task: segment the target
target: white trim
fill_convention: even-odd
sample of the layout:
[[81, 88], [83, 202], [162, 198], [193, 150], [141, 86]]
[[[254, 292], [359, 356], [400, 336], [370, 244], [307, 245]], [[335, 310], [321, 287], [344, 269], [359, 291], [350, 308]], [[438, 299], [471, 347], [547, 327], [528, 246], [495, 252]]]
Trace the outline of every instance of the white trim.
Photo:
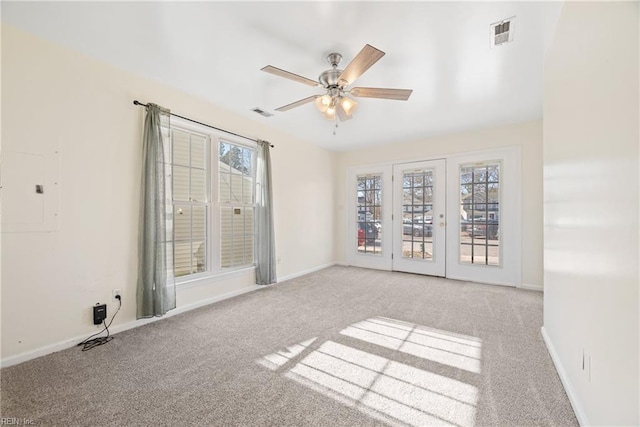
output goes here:
[[585, 413], [569, 380], [569, 378], [563, 366], [552, 342], [546, 331], [544, 325], [541, 329], [541, 334], [557, 371], [578, 421], [581, 426], [587, 426], [591, 425]]
[[176, 278], [176, 287], [178, 290], [211, 284], [222, 280], [226, 280], [246, 275], [255, 271], [255, 266], [250, 266], [231, 270], [229, 271], [221, 271], [215, 274], [209, 274], [199, 277], [194, 277], [188, 280], [180, 281]]
[[524, 283], [520, 285], [519, 288], [527, 290], [537, 291], [540, 292], [544, 292], [544, 289], [542, 285], [526, 284]]
[[504, 282], [492, 280], [482, 280], [470, 279], [464, 276], [448, 276], [445, 278], [458, 281], [471, 283], [485, 285], [491, 285], [509, 287], [514, 288], [518, 287], [513, 284], [508, 282]]
[[440, 154], [421, 156], [417, 159], [415, 157], [410, 159], [392, 160], [393, 161], [370, 163], [365, 163], [353, 166], [349, 166], [349, 168], [356, 167], [381, 167], [389, 165], [394, 165], [408, 163], [413, 163], [417, 161], [426, 161], [444, 159], [446, 160], [453, 157], [472, 155], [480, 155], [491, 152], [496, 152], [507, 149], [521, 148], [517, 145], [508, 145], [508, 146], [493, 148], [473, 150], [474, 151], [454, 152], [449, 152]]
[[[163, 316], [136, 320], [111, 327], [110, 331], [112, 335], [124, 331], [158, 321], [202, 307], [216, 302], [230, 298], [249, 292], [263, 288], [257, 285], [253, 285], [241, 289], [182, 306], [168, 312]], [[87, 338], [90, 333], [86, 333], [81, 335], [23, 353], [9, 357], [0, 361], [0, 366], [3, 368], [15, 365], [43, 356], [70, 348], [74, 347], [80, 342]]]
[[331, 267], [338, 263], [333, 262], [331, 263], [325, 264], [318, 266], [302, 271], [285, 276], [281, 277], [278, 277], [277, 282], [279, 283], [293, 279], [302, 276], [318, 271]]

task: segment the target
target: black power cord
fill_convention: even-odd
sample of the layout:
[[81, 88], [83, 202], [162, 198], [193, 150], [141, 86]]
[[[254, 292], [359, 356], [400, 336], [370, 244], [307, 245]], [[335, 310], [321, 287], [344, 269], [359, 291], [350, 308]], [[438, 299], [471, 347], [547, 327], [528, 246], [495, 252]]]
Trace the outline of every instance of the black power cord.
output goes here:
[[[120, 309], [122, 304], [121, 296], [116, 294], [115, 298], [119, 300], [119, 307], [113, 315], [108, 325], [106, 323], [103, 319], [104, 329], [97, 333], [92, 335], [83, 341], [78, 344], [78, 346], [83, 346], [82, 351], [87, 351], [98, 346], [105, 344], [109, 342], [114, 338], [110, 335], [109, 328]], [[101, 334], [106, 330], [108, 336], [92, 338], [97, 335]]]

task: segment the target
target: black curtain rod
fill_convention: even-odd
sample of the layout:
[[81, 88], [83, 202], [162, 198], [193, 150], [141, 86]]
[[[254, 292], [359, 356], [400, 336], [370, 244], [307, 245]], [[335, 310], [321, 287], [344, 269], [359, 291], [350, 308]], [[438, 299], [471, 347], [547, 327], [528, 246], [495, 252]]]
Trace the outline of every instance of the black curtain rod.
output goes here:
[[[257, 143], [259, 140], [242, 135], [222, 129], [211, 125], [194, 120], [174, 113], [169, 113], [173, 116], [195, 123], [204, 126], [236, 136], [249, 140], [253, 141]], [[140, 102], [134, 99], [133, 104], [140, 106], [148, 107], [148, 105]], [[270, 147], [274, 148], [274, 145], [266, 141]]]

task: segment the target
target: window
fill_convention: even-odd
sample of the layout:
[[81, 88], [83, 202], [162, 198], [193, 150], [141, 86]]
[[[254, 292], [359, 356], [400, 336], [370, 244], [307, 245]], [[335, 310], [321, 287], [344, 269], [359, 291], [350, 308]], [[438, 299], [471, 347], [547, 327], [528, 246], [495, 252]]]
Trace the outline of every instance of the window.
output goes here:
[[254, 164], [255, 150], [230, 143], [221, 141], [219, 145], [219, 178], [218, 182], [220, 209], [220, 263], [223, 268], [234, 267], [253, 264], [254, 244], [254, 209], [255, 169]]
[[469, 264], [492, 265], [496, 266], [500, 265], [500, 163], [496, 162], [482, 165], [469, 165], [461, 166], [460, 171], [460, 263]]
[[255, 147], [235, 142], [212, 132], [209, 128], [196, 126], [176, 120], [171, 125], [170, 142], [172, 177], [173, 233], [172, 245], [175, 277], [182, 281], [209, 276], [226, 270], [254, 265], [254, 237]]
[[179, 129], [171, 129], [173, 192], [173, 202], [174, 234], [173, 239], [174, 251], [174, 269], [176, 277], [207, 271], [209, 266], [207, 262], [207, 221], [210, 209], [210, 199], [207, 183], [209, 175], [207, 165], [207, 149], [209, 145], [207, 136]]

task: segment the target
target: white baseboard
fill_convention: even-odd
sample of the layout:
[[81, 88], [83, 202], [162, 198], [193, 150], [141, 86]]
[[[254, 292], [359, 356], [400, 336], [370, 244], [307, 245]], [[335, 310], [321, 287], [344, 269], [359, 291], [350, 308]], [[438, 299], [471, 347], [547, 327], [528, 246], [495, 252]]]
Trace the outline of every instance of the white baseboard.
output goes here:
[[572, 387], [565, 369], [548, 335], [544, 326], [541, 329], [542, 336], [563, 385], [578, 421], [581, 426], [587, 426], [591, 425]]
[[[265, 288], [263, 286], [253, 285], [244, 288], [186, 305], [178, 307], [170, 311], [163, 316], [136, 320], [114, 326], [110, 328], [110, 332], [114, 334], [151, 323], [164, 319], [195, 309], [226, 299], [249, 292]], [[64, 350], [75, 346], [87, 337], [91, 333], [85, 333], [74, 337], [3, 359], [0, 362], [0, 367], [8, 367], [49, 354]], [[336, 263], [329, 263], [279, 278], [278, 281], [281, 282], [298, 277], [333, 266]]]
[[293, 279], [298, 277], [318, 271], [328, 268], [337, 264], [333, 262], [331, 263], [330, 263], [318, 266], [302, 271], [296, 273], [281, 277], [278, 278], [278, 283]]
[[343, 261], [339, 262], [335, 262], [335, 265], [340, 266], [346, 267], [349, 266], [346, 262], [342, 262]]
[[[148, 324], [199, 308], [213, 303], [262, 288], [261, 286], [253, 285], [241, 289], [216, 296], [190, 304], [182, 306], [168, 312], [163, 316], [136, 320], [111, 327], [110, 332], [114, 334]], [[0, 361], [1, 368], [12, 366], [30, 360], [49, 354], [64, 350], [75, 346], [86, 338], [91, 333], [86, 333], [81, 335], [62, 341], [9, 357]]]
[[530, 290], [542, 292], [544, 291], [542, 285], [539, 285], [527, 284], [524, 283], [520, 285], [519, 288], [527, 290]]

